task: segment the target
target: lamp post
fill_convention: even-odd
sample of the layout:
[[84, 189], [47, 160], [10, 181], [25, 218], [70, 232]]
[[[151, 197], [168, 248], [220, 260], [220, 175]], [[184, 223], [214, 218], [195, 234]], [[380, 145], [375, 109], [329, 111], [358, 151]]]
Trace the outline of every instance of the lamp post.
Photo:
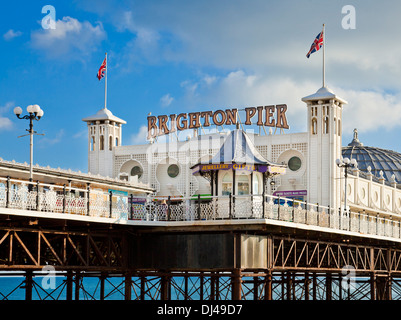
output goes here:
[[357, 166], [357, 162], [356, 159], [353, 159], [346, 158], [342, 159], [336, 159], [336, 162], [337, 166], [341, 168], [342, 166], [344, 169], [345, 182], [344, 195], [344, 212], [347, 212], [347, 180], [348, 174], [347, 169], [352, 167], [356, 167]]
[[[26, 119], [30, 121], [29, 127], [30, 128], [25, 130], [28, 131], [28, 135], [30, 135], [30, 180], [32, 183], [33, 179], [33, 135], [38, 133], [33, 130], [33, 120], [39, 121], [45, 112], [41, 109], [39, 105], [29, 105], [27, 108], [28, 115], [22, 116], [21, 117], [22, 112], [22, 108], [18, 107], [14, 108], [14, 114], [20, 119]], [[25, 135], [21, 135], [23, 136], [18, 136], [20, 137], [27, 136]]]

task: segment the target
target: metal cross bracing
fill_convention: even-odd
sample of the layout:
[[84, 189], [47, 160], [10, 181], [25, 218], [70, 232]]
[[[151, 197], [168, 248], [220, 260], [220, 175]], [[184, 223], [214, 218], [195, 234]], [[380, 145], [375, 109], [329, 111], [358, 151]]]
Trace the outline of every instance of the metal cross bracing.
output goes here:
[[[29, 270], [24, 277], [22, 274], [15, 278], [13, 286], [0, 286], [0, 300], [160, 300], [189, 300], [222, 301], [233, 300], [233, 281], [228, 273], [205, 273], [201, 275], [172, 273], [170, 275], [144, 274], [134, 276], [125, 274], [85, 273], [71, 273], [58, 276], [57, 285], [53, 288], [43, 288], [42, 277]], [[276, 272], [270, 275], [260, 276], [244, 275], [241, 282], [241, 300], [384, 300], [388, 299], [401, 300], [401, 278], [380, 277], [376, 275], [366, 276], [357, 276], [348, 281], [342, 274], [330, 273]], [[0, 281], [4, 281], [10, 276], [2, 275]]]
[[317, 271], [342, 272], [345, 267], [351, 267], [357, 273], [375, 272], [391, 273], [401, 275], [401, 249], [397, 249], [389, 247], [381, 247], [335, 242], [316, 241], [283, 237], [272, 237], [271, 266], [273, 270], [294, 270]]
[[[109, 299], [130, 300], [326, 300], [352, 300], [401, 299], [401, 250], [395, 243], [382, 241], [366, 243], [350, 238], [346, 239], [337, 237], [332, 241], [318, 236], [308, 239], [305, 234], [282, 235], [267, 233], [259, 228], [255, 234], [266, 243], [263, 267], [245, 267], [241, 265], [241, 252], [253, 247], [244, 247], [243, 231], [232, 231], [239, 236], [223, 238], [236, 240], [231, 250], [235, 258], [233, 268], [217, 269], [212, 266], [201, 269], [194, 268], [182, 269], [169, 268], [165, 269], [137, 268], [129, 248], [136, 245], [137, 237], [147, 240], [143, 233], [139, 235], [129, 228], [106, 228], [102, 225], [56, 225], [51, 221], [40, 221], [37, 225], [21, 220], [3, 220], [0, 229], [0, 271], [14, 271], [14, 282], [4, 286], [10, 279], [10, 273], [0, 273], [0, 300], [16, 299], [39, 300], [105, 300]], [[41, 269], [45, 266], [53, 267], [58, 277], [56, 285], [50, 289], [43, 287]], [[171, 247], [171, 251], [179, 252], [179, 248]], [[249, 236], [253, 232], [249, 230], [245, 233]]]
[[112, 270], [118, 270], [125, 267], [124, 255], [122, 251], [123, 243], [123, 239], [122, 235], [114, 232], [84, 231], [40, 230], [42, 229], [10, 227], [0, 227], [0, 269], [7, 270], [16, 270], [39, 269], [47, 265], [51, 265], [58, 269], [86, 270], [106, 270], [109, 272]]

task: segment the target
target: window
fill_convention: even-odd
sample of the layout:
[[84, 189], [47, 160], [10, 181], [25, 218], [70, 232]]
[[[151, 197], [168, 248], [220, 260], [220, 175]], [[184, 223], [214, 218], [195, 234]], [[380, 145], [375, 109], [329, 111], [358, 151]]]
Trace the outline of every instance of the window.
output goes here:
[[302, 164], [302, 162], [300, 158], [296, 156], [295, 156], [291, 158], [290, 159], [288, 162], [288, 166], [291, 171], [295, 171], [299, 170]]
[[249, 180], [248, 175], [238, 175], [236, 176], [237, 184], [237, 194], [240, 195], [248, 195], [249, 193]]
[[98, 149], [103, 150], [104, 150], [104, 137], [102, 134], [100, 137], [100, 148]]
[[113, 143], [113, 139], [111, 135], [109, 137], [109, 149], [111, 152], [113, 145], [112, 146]]
[[311, 131], [313, 135], [317, 134], [317, 120], [314, 116], [314, 118], [312, 118], [311, 125]]
[[324, 119], [323, 124], [323, 134], [325, 134], [329, 133], [329, 117], [326, 116]]
[[136, 165], [138, 166], [134, 166], [131, 170], [131, 176], [138, 176], [138, 179], [140, 179], [143, 173], [143, 169], [140, 166]]
[[96, 137], [92, 136], [91, 143], [90, 147], [91, 151], [95, 151], [95, 138]]
[[333, 133], [336, 134], [337, 132], [336, 128], [337, 126], [337, 122], [336, 118], [334, 118], [334, 122], [333, 129], [334, 130]]
[[253, 194], [259, 194], [259, 192], [260, 178], [258, 174], [254, 174], [253, 177], [253, 191], [252, 189]]
[[172, 164], [168, 167], [167, 172], [169, 177], [174, 178], [178, 176], [179, 174], [179, 169], [178, 165], [174, 164]]
[[230, 195], [232, 192], [232, 178], [231, 173], [226, 173], [223, 178], [222, 183], [222, 195]]
[[115, 146], [118, 146], [118, 137], [116, 137], [115, 140]]

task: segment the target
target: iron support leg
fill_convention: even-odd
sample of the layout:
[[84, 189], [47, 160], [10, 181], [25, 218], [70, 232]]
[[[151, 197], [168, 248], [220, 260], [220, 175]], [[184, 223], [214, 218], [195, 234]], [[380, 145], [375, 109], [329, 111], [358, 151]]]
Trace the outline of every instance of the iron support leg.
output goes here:
[[131, 293], [132, 279], [131, 274], [126, 274], [125, 277], [125, 287], [124, 285], [125, 290], [124, 294], [125, 300], [129, 301], [132, 298]]
[[266, 283], [265, 286], [265, 300], [272, 300], [272, 274], [270, 270], [269, 270], [265, 278]]
[[241, 300], [241, 270], [237, 268], [233, 270], [232, 275], [232, 300]]
[[32, 271], [26, 271], [25, 282], [25, 300], [30, 301], [32, 300], [32, 296], [33, 278]]

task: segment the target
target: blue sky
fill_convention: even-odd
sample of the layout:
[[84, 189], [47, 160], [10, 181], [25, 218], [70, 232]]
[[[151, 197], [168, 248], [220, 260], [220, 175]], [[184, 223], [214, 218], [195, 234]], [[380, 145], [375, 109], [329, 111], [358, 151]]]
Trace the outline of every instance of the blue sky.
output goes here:
[[[28, 129], [28, 121], [16, 119], [12, 109], [20, 105], [25, 111], [28, 104], [39, 104], [45, 112], [44, 117], [35, 124], [35, 130], [46, 135], [35, 137], [34, 162], [44, 166], [59, 167], [87, 171], [87, 130], [82, 118], [95, 114], [104, 105], [104, 80], [99, 82], [95, 76], [107, 50], [108, 54], [108, 108], [117, 116], [127, 121], [123, 129], [123, 145], [146, 143], [144, 132], [149, 111], [154, 115], [284, 103], [288, 105], [289, 132], [302, 132], [306, 130], [305, 106], [301, 98], [313, 93], [321, 87], [321, 51], [314, 54], [308, 60], [305, 56], [314, 38], [326, 23], [326, 84], [348, 102], [343, 114], [343, 146], [351, 140], [353, 128], [358, 128], [360, 140], [366, 145], [401, 151], [399, 139], [401, 131], [401, 45], [397, 39], [401, 28], [401, 2], [354, 1], [290, 0], [279, 1], [257, 0], [185, 1], [181, 0], [113, 1], [15, 1], [2, 3], [0, 36], [2, 69], [0, 77], [0, 157], [7, 160], [29, 161], [29, 138], [16, 138]], [[41, 27], [43, 5], [53, 5], [56, 16], [56, 30]], [[342, 8], [346, 5], [353, 5], [355, 9], [355, 29], [344, 29]]]

